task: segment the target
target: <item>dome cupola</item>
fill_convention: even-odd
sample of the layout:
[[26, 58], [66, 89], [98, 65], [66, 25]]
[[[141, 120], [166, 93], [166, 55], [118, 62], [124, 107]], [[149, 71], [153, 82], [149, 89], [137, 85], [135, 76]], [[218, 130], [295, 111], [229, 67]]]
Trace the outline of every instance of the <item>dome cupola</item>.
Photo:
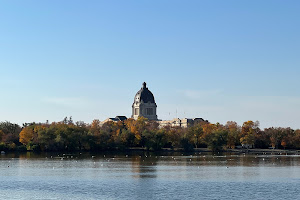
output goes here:
[[143, 86], [136, 94], [134, 100], [135, 103], [143, 102], [144, 103], [155, 103], [155, 100], [153, 95], [151, 91], [146, 87], [146, 83], [144, 81]]

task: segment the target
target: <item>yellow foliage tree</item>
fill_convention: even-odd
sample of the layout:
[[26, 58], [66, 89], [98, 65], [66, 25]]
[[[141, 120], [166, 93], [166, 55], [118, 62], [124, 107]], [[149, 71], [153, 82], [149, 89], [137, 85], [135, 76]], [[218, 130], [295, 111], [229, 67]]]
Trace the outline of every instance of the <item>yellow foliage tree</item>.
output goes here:
[[138, 117], [137, 121], [131, 118], [126, 120], [125, 123], [126, 126], [129, 131], [135, 135], [135, 143], [138, 145], [142, 138], [142, 133], [147, 127], [149, 123], [148, 124], [148, 119], [144, 117]]
[[19, 136], [20, 136], [19, 140], [22, 144], [26, 145], [33, 140], [34, 132], [32, 128], [33, 127], [26, 127], [21, 131]]
[[100, 125], [100, 121], [98, 119], [94, 119], [96, 120], [92, 120], [94, 121], [92, 122], [90, 130], [93, 135], [96, 136], [100, 134], [100, 127], [101, 129]]
[[257, 132], [259, 128], [259, 122], [247, 121], [248, 122], [244, 122], [242, 128], [241, 136], [240, 140], [241, 144], [246, 145], [253, 146], [255, 141], [255, 135]]

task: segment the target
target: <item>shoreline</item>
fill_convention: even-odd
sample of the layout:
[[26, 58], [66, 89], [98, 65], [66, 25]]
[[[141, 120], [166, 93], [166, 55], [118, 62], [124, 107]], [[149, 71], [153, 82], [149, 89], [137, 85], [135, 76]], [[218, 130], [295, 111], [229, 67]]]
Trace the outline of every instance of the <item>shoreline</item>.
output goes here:
[[[219, 152], [232, 153], [257, 153], [266, 154], [279, 153], [299, 154], [300, 152], [300, 150], [290, 149], [257, 149], [259, 148], [255, 149], [255, 148], [253, 149], [228, 149], [219, 151]], [[168, 148], [164, 148], [159, 151], [147, 150], [143, 148], [131, 148], [127, 150], [124, 151], [135, 151], [154, 152], [188, 152], [186, 151], [185, 151], [181, 148], [172, 149]], [[215, 152], [207, 148], [194, 148], [193, 151], [189, 151], [192, 152]], [[117, 151], [119, 150], [114, 150]]]
[[[110, 149], [95, 151], [82, 150], [74, 151], [65, 151], [62, 152], [68, 153], [79, 153], [83, 152], [88, 153], [92, 153], [113, 152], [157, 152], [155, 153], [164, 152], [183, 152], [187, 153], [192, 152], [205, 152], [210, 153], [208, 152], [223, 153], [235, 153], [260, 154], [274, 154], [272, 153], [279, 154], [300, 154], [300, 150], [292, 149], [258, 149], [260, 148], [254, 149], [226, 149], [218, 151], [214, 151], [208, 148], [194, 148], [193, 151], [186, 151], [185, 152], [183, 148], [173, 148], [175, 149], [167, 148], [163, 148], [160, 150], [147, 150], [146, 148], [138, 147], [131, 147], [133, 148], [123, 149]], [[1, 151], [1, 155], [8, 153], [24, 153], [28, 152], [41, 153], [52, 153], [59, 152], [61, 153], [62, 151], [38, 151], [29, 150], [25, 151]]]

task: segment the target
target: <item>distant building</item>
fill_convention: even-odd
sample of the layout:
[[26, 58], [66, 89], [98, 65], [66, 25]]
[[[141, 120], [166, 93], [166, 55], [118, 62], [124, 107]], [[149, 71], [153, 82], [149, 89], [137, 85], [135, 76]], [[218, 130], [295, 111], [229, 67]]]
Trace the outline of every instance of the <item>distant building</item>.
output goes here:
[[146, 87], [146, 83], [144, 82], [142, 87], [136, 94], [134, 98], [134, 101], [132, 105], [132, 116], [130, 116], [136, 120], [138, 117], [142, 116], [149, 119], [150, 120], [157, 120], [156, 110], [157, 108], [154, 97], [151, 91]]
[[[142, 116], [150, 120], [154, 120], [158, 122], [160, 127], [169, 126], [174, 126], [186, 128], [195, 124], [196, 123], [204, 122], [208, 122], [208, 121], [201, 118], [184, 118], [182, 119], [176, 118], [172, 120], [158, 120], [157, 115], [157, 106], [155, 102], [154, 96], [150, 90], [147, 87], [146, 83], [144, 82], [141, 89], [137, 92], [134, 98], [134, 101], [132, 105], [132, 113], [131, 118], [135, 119], [135, 120]], [[117, 116], [114, 118], [109, 118], [101, 122], [100, 125], [102, 125], [107, 122], [110, 121], [116, 122], [125, 120], [128, 118], [125, 116]]]
[[191, 126], [197, 123], [205, 122], [209, 122], [208, 121], [201, 118], [192, 118], [194, 119], [186, 118], [181, 119], [177, 118], [172, 119], [174, 120], [164, 120], [158, 121], [160, 127], [168, 126], [177, 127], [175, 126], [180, 127], [186, 128]]

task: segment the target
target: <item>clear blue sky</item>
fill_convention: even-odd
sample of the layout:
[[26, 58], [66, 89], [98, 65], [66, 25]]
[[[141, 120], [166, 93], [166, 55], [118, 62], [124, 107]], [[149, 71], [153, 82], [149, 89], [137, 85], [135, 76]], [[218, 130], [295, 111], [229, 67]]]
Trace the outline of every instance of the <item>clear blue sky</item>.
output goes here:
[[1, 87], [0, 110], [0, 121], [7, 120], [16, 123], [31, 122], [60, 121], [66, 116], [72, 116], [75, 121], [81, 120], [89, 123], [94, 119], [102, 120], [119, 115], [130, 116], [134, 96], [145, 80], [149, 88], [154, 94], [158, 108], [158, 117], [162, 119], [203, 117], [213, 123], [218, 122], [237, 121], [240, 125], [247, 120], [259, 120], [262, 127], [278, 126], [300, 128], [300, 77], [300, 1], [269, 0], [233, 1], [228, 0], [210, 1], [178, 1], [174, 0], [140, 1], [105, 1], [95, 0], [83, 1], [67, 0], [29, 1], [0, 1], [0, 81]]

